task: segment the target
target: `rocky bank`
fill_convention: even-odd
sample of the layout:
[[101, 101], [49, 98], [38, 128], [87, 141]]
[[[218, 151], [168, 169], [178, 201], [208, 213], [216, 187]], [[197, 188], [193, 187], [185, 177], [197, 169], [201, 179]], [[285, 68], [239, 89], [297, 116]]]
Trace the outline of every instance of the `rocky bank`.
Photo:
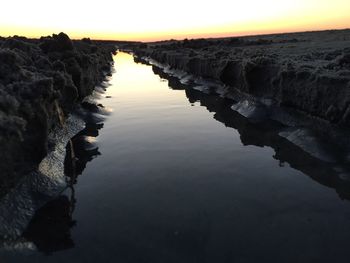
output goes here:
[[0, 167], [0, 190], [8, 188], [23, 174], [35, 168], [48, 153], [55, 143], [49, 139], [49, 134], [55, 129], [65, 127], [65, 121], [68, 116], [80, 102], [94, 90], [95, 86], [102, 82], [111, 71], [113, 63], [112, 55], [116, 50], [113, 45], [92, 41], [88, 39], [83, 39], [79, 41], [73, 41], [64, 33], [36, 39], [29, 39], [21, 37], [0, 38], [0, 156], [1, 160]]
[[[350, 30], [343, 30], [339, 31], [330, 31], [272, 35], [237, 38], [211, 39], [201, 39], [177, 41], [173, 40], [161, 42], [134, 45], [130, 48], [138, 58], [150, 58], [174, 70], [181, 70], [197, 77], [219, 81], [226, 87], [227, 95], [238, 99], [242, 95], [255, 103], [260, 103], [264, 106], [271, 106], [292, 109], [317, 119], [341, 126], [350, 126]], [[235, 108], [241, 108], [243, 104], [238, 104]]]

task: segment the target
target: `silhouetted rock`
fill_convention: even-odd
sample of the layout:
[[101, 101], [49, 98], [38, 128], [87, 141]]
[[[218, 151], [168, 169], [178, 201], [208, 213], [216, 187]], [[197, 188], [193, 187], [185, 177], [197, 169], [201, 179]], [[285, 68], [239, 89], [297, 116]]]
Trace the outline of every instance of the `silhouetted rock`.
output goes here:
[[64, 120], [78, 102], [91, 93], [97, 85], [103, 81], [106, 75], [110, 73], [113, 61], [112, 54], [116, 50], [113, 46], [92, 41], [86, 39], [82, 41], [72, 41], [64, 32], [50, 37], [43, 37], [39, 40], [27, 39], [22, 37], [0, 38], [0, 157], [2, 161], [0, 165], [0, 188], [10, 186], [18, 175], [30, 170], [46, 156], [49, 147], [48, 134], [55, 128], [63, 124]]
[[41, 40], [40, 47], [43, 51], [47, 53], [50, 52], [61, 52], [70, 50], [74, 50], [74, 47], [72, 42], [69, 37], [66, 34], [62, 33], [57, 34], [59, 35], [53, 34], [53, 36], [51, 37], [42, 37]]

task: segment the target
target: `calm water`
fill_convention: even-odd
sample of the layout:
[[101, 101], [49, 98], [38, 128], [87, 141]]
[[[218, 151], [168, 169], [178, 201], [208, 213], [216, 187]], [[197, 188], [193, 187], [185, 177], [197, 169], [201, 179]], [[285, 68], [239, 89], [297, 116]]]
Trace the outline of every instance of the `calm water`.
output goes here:
[[75, 150], [84, 158], [79, 168], [82, 173], [71, 188], [37, 212], [23, 237], [37, 245], [37, 250], [30, 252], [0, 252], [1, 262], [210, 262], [350, 262], [350, 207], [346, 187], [333, 178], [331, 166], [318, 161], [276, 135], [277, 125], [272, 123], [254, 124], [230, 110], [231, 102], [214, 95], [207, 94], [191, 89], [183, 90], [177, 81], [164, 81], [152, 71], [152, 67], [134, 63], [132, 56], [120, 52], [116, 57], [116, 71], [111, 80], [111, 85], [100, 101], [111, 113], [104, 121], [103, 125], [93, 125], [84, 134], [90, 143], [88, 149]]

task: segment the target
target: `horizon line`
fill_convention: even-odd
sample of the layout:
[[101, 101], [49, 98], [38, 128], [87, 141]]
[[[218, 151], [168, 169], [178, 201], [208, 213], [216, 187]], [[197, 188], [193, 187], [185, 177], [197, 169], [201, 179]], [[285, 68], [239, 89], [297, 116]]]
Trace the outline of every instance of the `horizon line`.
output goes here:
[[343, 31], [350, 30], [350, 27], [341, 27], [337, 28], [326, 28], [318, 29], [296, 30], [297, 31], [289, 30], [283, 31], [259, 32], [255, 33], [255, 32], [250, 33], [246, 32], [238, 33], [211, 33], [200, 35], [194, 34], [190, 34], [186, 36], [179, 36], [164, 38], [158, 38], [146, 40], [119, 39], [93, 37], [87, 36], [75, 37], [71, 37], [70, 34], [65, 32], [64, 30], [59, 32], [54, 32], [50, 34], [44, 34], [40, 36], [32, 36], [28, 35], [16, 34], [5, 36], [0, 35], [1, 38], [22, 37], [29, 39], [39, 39], [42, 37], [51, 36], [54, 34], [64, 33], [68, 35], [70, 39], [75, 41], [80, 40], [84, 38], [88, 38], [94, 41], [99, 41], [122, 42], [133, 42], [150, 43], [170, 41], [172, 40], [179, 41], [186, 39], [215, 39], [234, 38], [239, 37], [244, 38], [248, 37], [263, 36], [279, 35], [290, 34], [311, 33], [331, 31]]

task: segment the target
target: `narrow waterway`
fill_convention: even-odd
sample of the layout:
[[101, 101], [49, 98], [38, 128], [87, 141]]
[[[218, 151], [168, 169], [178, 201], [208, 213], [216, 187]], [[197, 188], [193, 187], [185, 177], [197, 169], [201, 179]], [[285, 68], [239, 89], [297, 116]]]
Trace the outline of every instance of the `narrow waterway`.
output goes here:
[[130, 262], [134, 263], [151, 262], [349, 262], [350, 214], [349, 191], [334, 178], [331, 165], [318, 161], [278, 136], [274, 131], [275, 123], [252, 123], [230, 109], [231, 102], [216, 95], [203, 93], [193, 89], [183, 89], [181, 85], [161, 78], [152, 66], [135, 63], [131, 55], [119, 52], [116, 58], [116, 68], [106, 92], [99, 101], [109, 113], [93, 130], [83, 135], [89, 143], [85, 153], [85, 158], [73, 183], [63, 194], [38, 211], [23, 237], [33, 243], [33, 250], [10, 249], [0, 252], [1, 262]]

